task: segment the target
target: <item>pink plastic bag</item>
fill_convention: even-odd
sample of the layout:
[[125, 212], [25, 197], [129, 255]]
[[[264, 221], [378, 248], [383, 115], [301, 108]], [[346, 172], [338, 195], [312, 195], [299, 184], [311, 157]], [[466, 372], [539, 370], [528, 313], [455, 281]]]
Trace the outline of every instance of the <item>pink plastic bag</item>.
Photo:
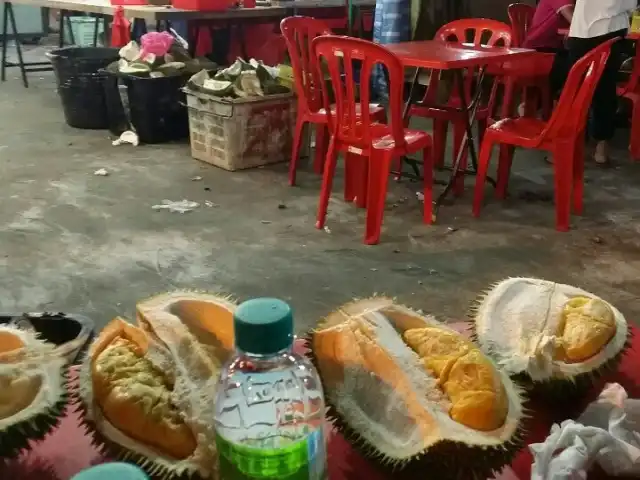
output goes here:
[[143, 58], [148, 54], [152, 54], [158, 57], [163, 56], [168, 52], [175, 39], [169, 32], [150, 32], [141, 36], [140, 40], [142, 57]]

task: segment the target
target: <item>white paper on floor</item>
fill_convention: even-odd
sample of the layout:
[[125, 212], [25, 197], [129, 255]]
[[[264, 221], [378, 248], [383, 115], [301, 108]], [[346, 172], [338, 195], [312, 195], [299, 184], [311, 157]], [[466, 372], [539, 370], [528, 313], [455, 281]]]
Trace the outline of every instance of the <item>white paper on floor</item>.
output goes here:
[[186, 213], [190, 212], [199, 207], [199, 203], [191, 201], [184, 199], [179, 201], [165, 200], [160, 204], [152, 206], [152, 209], [157, 210], [167, 210], [174, 213]]
[[529, 446], [534, 458], [531, 480], [586, 480], [589, 468], [597, 462], [607, 474], [614, 476], [631, 475], [640, 477], [640, 399], [630, 399], [623, 387], [618, 384], [607, 384], [597, 400], [589, 405], [577, 421], [569, 420], [553, 426], [550, 434], [543, 443], [533, 444]]
[[134, 146], [139, 146], [139, 138], [136, 132], [128, 130], [122, 133], [118, 139], [112, 141], [112, 146], [117, 146], [125, 144], [130, 144]]

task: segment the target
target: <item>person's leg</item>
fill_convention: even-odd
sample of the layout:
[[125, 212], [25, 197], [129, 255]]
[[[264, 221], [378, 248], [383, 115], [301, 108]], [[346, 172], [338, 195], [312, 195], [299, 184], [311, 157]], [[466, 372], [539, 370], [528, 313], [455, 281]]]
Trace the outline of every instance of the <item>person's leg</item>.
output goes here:
[[[614, 136], [616, 123], [617, 101], [617, 95], [616, 91], [618, 70], [621, 64], [621, 51], [622, 45], [618, 42], [612, 46], [612, 50], [601, 78], [595, 90], [591, 110], [592, 115], [591, 118], [590, 133], [592, 138], [597, 142], [594, 156], [597, 163], [605, 163], [608, 159], [608, 143]], [[615, 32], [618, 34], [613, 36], [621, 35], [627, 32]]]
[[569, 70], [569, 56], [567, 50], [562, 49], [555, 52], [553, 63], [549, 75], [549, 80], [552, 98], [556, 97], [560, 94], [566, 80]]
[[[589, 123], [589, 136], [596, 141], [596, 149], [594, 155], [596, 162], [601, 164], [608, 163], [608, 143], [615, 133], [615, 119], [617, 108], [616, 83], [617, 72], [620, 66], [620, 45], [615, 43], [605, 69], [594, 93], [591, 107]], [[607, 40], [624, 35], [626, 31], [618, 31], [602, 36], [584, 39], [572, 37], [568, 39], [567, 45], [570, 68], [589, 51]]]
[[568, 70], [568, 53], [566, 49], [546, 48], [536, 48], [536, 51], [542, 53], [554, 54], [553, 62], [549, 74], [549, 80], [552, 97], [556, 97], [560, 92], [564, 84]]

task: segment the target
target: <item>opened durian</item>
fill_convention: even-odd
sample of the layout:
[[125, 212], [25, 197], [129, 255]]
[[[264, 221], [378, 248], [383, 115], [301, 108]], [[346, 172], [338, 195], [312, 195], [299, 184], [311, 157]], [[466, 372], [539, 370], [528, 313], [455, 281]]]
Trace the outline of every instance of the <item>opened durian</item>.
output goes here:
[[137, 327], [119, 318], [114, 319], [100, 334], [91, 347], [80, 371], [77, 395], [87, 423], [95, 434], [96, 442], [104, 444], [121, 459], [137, 463], [155, 478], [214, 478], [215, 457], [214, 402], [217, 378], [222, 364], [230, 353], [233, 345], [233, 303], [225, 298], [194, 292], [172, 292], [141, 302], [137, 308]]
[[627, 345], [629, 332], [625, 318], [615, 307], [596, 296], [576, 287], [533, 278], [511, 278], [498, 283], [479, 300], [473, 310], [473, 325], [478, 344], [485, 353], [490, 356], [509, 374], [527, 381], [531, 387], [546, 395], [555, 392], [565, 394], [568, 389], [578, 391], [593, 384], [594, 378], [616, 367]]
[[41, 340], [36, 332], [4, 324], [0, 329], [0, 458], [13, 457], [29, 447], [29, 441], [42, 439], [57, 425], [67, 403], [66, 376], [66, 357], [57, 350], [55, 345]]
[[347, 304], [324, 319], [309, 337], [308, 346], [322, 380], [330, 417], [334, 420], [339, 431], [366, 455], [373, 458], [402, 477], [441, 480], [453, 479], [468, 480], [485, 479], [509, 463], [521, 445], [522, 401], [519, 388], [468, 340], [461, 334], [434, 319], [396, 304], [390, 299], [378, 297]]

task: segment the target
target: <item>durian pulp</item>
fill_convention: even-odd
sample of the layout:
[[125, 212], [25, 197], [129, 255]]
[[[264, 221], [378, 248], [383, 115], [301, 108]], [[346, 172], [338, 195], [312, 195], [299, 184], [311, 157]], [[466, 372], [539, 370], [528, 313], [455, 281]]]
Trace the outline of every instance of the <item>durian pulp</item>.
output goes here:
[[394, 304], [390, 299], [374, 298], [346, 305], [329, 316], [313, 334], [312, 347], [323, 382], [328, 401], [370, 445], [374, 445], [386, 458], [398, 461], [408, 461], [440, 441], [447, 440], [482, 446], [500, 445], [509, 440], [516, 433], [522, 414], [522, 404], [518, 391], [505, 375], [496, 373], [505, 386], [508, 402], [508, 416], [501, 426], [492, 431], [484, 432], [469, 428], [453, 420], [448, 414], [452, 403], [439, 387], [437, 379], [424, 365], [422, 360], [403, 340], [400, 334], [412, 328], [436, 327], [451, 331], [431, 317], [426, 317]]
[[[620, 312], [611, 305], [583, 290], [572, 286], [531, 278], [511, 278], [497, 284], [484, 296], [477, 308], [474, 320], [479, 343], [509, 374], [526, 372], [533, 380], [542, 380], [557, 377], [571, 377], [596, 369], [619, 353], [626, 343], [628, 329], [626, 321]], [[583, 326], [573, 338], [565, 336], [567, 314], [566, 307], [575, 314], [571, 304], [584, 297], [599, 300], [611, 310], [615, 325], [615, 334], [592, 335]], [[582, 348], [575, 349], [569, 344], [577, 340], [582, 342]], [[600, 325], [602, 321], [591, 319], [585, 325]], [[595, 341], [584, 342], [586, 336], [593, 336]], [[603, 347], [593, 355], [599, 344]], [[608, 343], [601, 339], [610, 337]]]
[[449, 413], [452, 419], [468, 427], [482, 431], [490, 431], [499, 428], [503, 425], [508, 413], [508, 401], [504, 387], [494, 367], [475, 345], [465, 339], [458, 333], [436, 327], [405, 330], [403, 336], [407, 344], [422, 358], [424, 365], [438, 380], [438, 384], [452, 403]]
[[34, 332], [23, 330], [8, 326], [1, 326], [0, 331], [0, 397], [0, 433], [12, 426], [32, 418], [53, 408], [60, 400], [65, 390], [65, 379], [64, 375], [65, 359], [55, 354], [55, 346], [40, 340]]
[[[213, 427], [215, 393], [219, 366], [223, 360], [211, 356], [220, 349], [201, 344], [193, 331], [215, 336], [215, 332], [206, 332], [206, 325], [211, 325], [194, 315], [186, 322], [171, 312], [172, 305], [178, 301], [184, 300], [185, 294], [194, 298], [199, 294], [187, 292], [157, 296], [149, 301], [141, 302], [138, 308], [138, 328], [121, 319], [115, 319], [100, 334], [90, 349], [90, 353], [81, 370], [80, 393], [86, 408], [87, 419], [96, 425], [97, 429], [112, 442], [147, 459], [145, 467], [151, 472], [169, 471], [178, 475], [196, 472], [207, 479], [215, 466], [215, 433]], [[118, 429], [106, 418], [102, 409], [97, 407], [99, 401], [93, 388], [92, 367], [99, 354], [121, 337], [126, 338], [139, 347], [139, 354], [165, 376], [167, 383], [173, 387], [169, 395], [170, 404], [174, 405], [185, 425], [190, 428], [197, 443], [195, 451], [187, 458], [179, 459], [163, 454], [153, 447], [153, 443], [135, 439]], [[227, 321], [232, 321], [232, 315], [222, 315], [220, 318], [224, 332], [228, 329]], [[144, 432], [138, 432], [137, 438], [143, 438]], [[216, 322], [216, 318], [208, 317], [209, 322]]]
[[119, 337], [99, 354], [94, 363], [93, 376], [94, 391], [105, 416], [117, 427], [132, 438], [150, 445], [171, 457], [181, 459], [188, 458], [196, 449], [196, 442], [193, 434], [182, 420], [171, 402], [170, 395], [173, 386], [165, 374], [154, 367], [128, 339]]
[[616, 324], [613, 312], [603, 300], [585, 297], [574, 297], [563, 307], [562, 318], [557, 334], [560, 338], [557, 359], [570, 363], [576, 363], [581, 362], [597, 354], [615, 335]]

